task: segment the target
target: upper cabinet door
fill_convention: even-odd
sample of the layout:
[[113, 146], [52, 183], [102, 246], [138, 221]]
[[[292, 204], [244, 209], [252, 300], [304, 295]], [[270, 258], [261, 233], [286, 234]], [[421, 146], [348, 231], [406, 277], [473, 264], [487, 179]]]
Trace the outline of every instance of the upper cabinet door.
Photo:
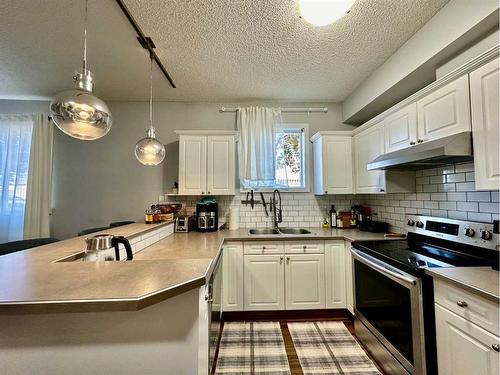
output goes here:
[[207, 159], [207, 136], [184, 135], [180, 137], [179, 150], [179, 195], [201, 195], [206, 193]]
[[499, 94], [499, 61], [496, 59], [479, 68], [470, 74], [470, 82], [473, 138], [476, 190], [494, 190], [499, 189], [500, 185], [499, 150], [498, 144], [499, 134], [499, 103], [500, 99]]
[[376, 158], [384, 153], [384, 132], [383, 123], [379, 123], [360, 133], [354, 136], [354, 149], [356, 184], [356, 193], [383, 193], [385, 190], [385, 171], [369, 171], [366, 166]]
[[207, 145], [208, 149], [207, 172], [207, 194], [218, 195], [234, 195], [235, 183], [235, 136], [208, 136], [208, 141]]
[[412, 103], [407, 106], [391, 114], [384, 119], [385, 147], [385, 152], [389, 153], [397, 150], [409, 147], [417, 142], [417, 126], [416, 103]]
[[418, 137], [417, 142], [421, 143], [431, 140], [437, 139], [465, 131], [471, 131], [469, 92], [469, 85], [468, 76], [465, 75], [424, 97], [417, 102], [418, 126]]
[[324, 186], [324, 192], [327, 194], [352, 194], [354, 191], [352, 153], [352, 136], [334, 136], [324, 136], [323, 145], [322, 161], [323, 165], [322, 171]]

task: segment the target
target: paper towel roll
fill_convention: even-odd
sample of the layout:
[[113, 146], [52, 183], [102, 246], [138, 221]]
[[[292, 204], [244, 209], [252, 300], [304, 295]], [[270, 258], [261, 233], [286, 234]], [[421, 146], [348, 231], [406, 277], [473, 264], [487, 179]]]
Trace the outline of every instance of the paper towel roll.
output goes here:
[[235, 230], [239, 229], [239, 208], [237, 207], [230, 207], [229, 210], [229, 230]]

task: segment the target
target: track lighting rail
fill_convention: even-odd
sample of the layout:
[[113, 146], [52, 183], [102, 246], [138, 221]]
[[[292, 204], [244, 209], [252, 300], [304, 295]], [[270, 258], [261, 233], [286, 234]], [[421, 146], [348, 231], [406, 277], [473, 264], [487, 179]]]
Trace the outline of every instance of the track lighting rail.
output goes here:
[[143, 48], [147, 49], [153, 57], [153, 59], [169, 82], [172, 88], [176, 88], [176, 86], [173, 81], [173, 80], [154, 51], [155, 46], [151, 38], [147, 37], [140, 28], [128, 9], [122, 0], [116, 0], [117, 3], [129, 22], [132, 26], [138, 35], [138, 39], [140, 43]]

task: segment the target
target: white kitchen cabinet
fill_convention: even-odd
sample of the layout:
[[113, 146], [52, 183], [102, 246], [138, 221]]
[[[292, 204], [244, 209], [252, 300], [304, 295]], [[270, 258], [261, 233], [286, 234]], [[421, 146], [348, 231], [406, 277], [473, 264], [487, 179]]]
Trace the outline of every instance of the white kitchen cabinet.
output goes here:
[[334, 241], [325, 241], [325, 268], [326, 290], [326, 308], [346, 308], [346, 276], [345, 272], [346, 268], [345, 253], [345, 245], [343, 240], [338, 240]]
[[201, 195], [206, 193], [206, 174], [207, 154], [206, 150], [207, 146], [207, 136], [186, 135], [180, 137], [179, 146], [179, 193], [183, 195]]
[[233, 195], [235, 187], [235, 139], [231, 136], [208, 136], [207, 149], [208, 156], [207, 165], [207, 194], [218, 195]]
[[284, 291], [284, 255], [244, 255], [244, 308], [246, 311], [253, 310], [285, 310]]
[[325, 308], [325, 285], [324, 254], [292, 254], [286, 255], [285, 270], [285, 306], [287, 310], [300, 309], [318, 309]]
[[385, 137], [385, 152], [389, 153], [401, 149], [409, 147], [417, 142], [417, 107], [416, 103], [412, 103], [387, 116], [383, 121]]
[[243, 258], [243, 242], [226, 242], [223, 246], [223, 278], [222, 289], [223, 293], [222, 297], [223, 307], [223, 311], [243, 311], [244, 307], [243, 294]]
[[495, 59], [490, 62], [470, 73], [470, 85], [473, 139], [475, 174], [475, 184], [476, 190], [497, 190], [500, 186], [500, 177], [499, 148], [498, 141], [500, 136], [499, 131], [500, 124], [499, 113], [499, 60]]
[[471, 131], [470, 107], [469, 94], [469, 80], [468, 75], [465, 75], [434, 91], [417, 101], [418, 133], [417, 143], [420, 143], [440, 138], [466, 131]]
[[353, 138], [354, 145], [355, 175], [355, 191], [362, 194], [371, 193], [382, 193], [386, 191], [385, 180], [385, 171], [378, 171], [380, 170], [371, 171], [367, 169], [367, 165], [376, 158], [384, 153], [384, 127], [382, 122], [360, 133], [356, 134]]
[[345, 241], [345, 265], [346, 287], [346, 301], [347, 309], [354, 315], [354, 294], [353, 271], [353, 260], [351, 252], [351, 241]]
[[435, 307], [437, 347], [438, 363], [438, 371], [440, 375], [499, 375], [499, 369], [500, 358], [498, 350], [499, 338], [436, 303]]
[[324, 240], [310, 240], [306, 241], [298, 240], [293, 240], [291, 241], [285, 241], [285, 253], [290, 254], [290, 253], [303, 254], [309, 253], [320, 254], [324, 253]]
[[176, 131], [180, 134], [179, 143], [179, 195], [234, 195], [235, 185], [235, 136], [234, 132], [220, 132], [212, 134], [205, 132], [200, 132], [200, 134], [195, 134], [191, 131]]
[[351, 132], [334, 131], [330, 132], [318, 132], [310, 139], [313, 143], [314, 175], [314, 193], [318, 195], [327, 194], [350, 194], [354, 193], [353, 165], [352, 150], [352, 139]]
[[355, 176], [355, 194], [375, 194], [415, 192], [415, 172], [411, 171], [391, 170], [386, 171], [380, 170], [368, 170], [367, 165], [376, 158], [384, 153], [384, 133], [385, 125], [382, 121], [377, 124], [353, 136]]

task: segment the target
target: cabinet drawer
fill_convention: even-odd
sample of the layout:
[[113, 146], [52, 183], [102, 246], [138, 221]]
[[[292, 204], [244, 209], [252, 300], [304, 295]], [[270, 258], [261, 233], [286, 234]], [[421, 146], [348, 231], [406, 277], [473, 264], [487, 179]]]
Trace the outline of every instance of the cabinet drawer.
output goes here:
[[284, 252], [284, 245], [282, 241], [246, 241], [244, 244], [244, 254], [276, 254]]
[[498, 335], [499, 329], [499, 305], [463, 289], [439, 280], [434, 280], [435, 300], [438, 304], [446, 308], [467, 320], [490, 332]]
[[304, 254], [312, 253], [319, 254], [324, 254], [324, 241], [319, 240], [313, 241], [305, 241], [299, 240], [301, 241], [285, 241], [285, 253]]

